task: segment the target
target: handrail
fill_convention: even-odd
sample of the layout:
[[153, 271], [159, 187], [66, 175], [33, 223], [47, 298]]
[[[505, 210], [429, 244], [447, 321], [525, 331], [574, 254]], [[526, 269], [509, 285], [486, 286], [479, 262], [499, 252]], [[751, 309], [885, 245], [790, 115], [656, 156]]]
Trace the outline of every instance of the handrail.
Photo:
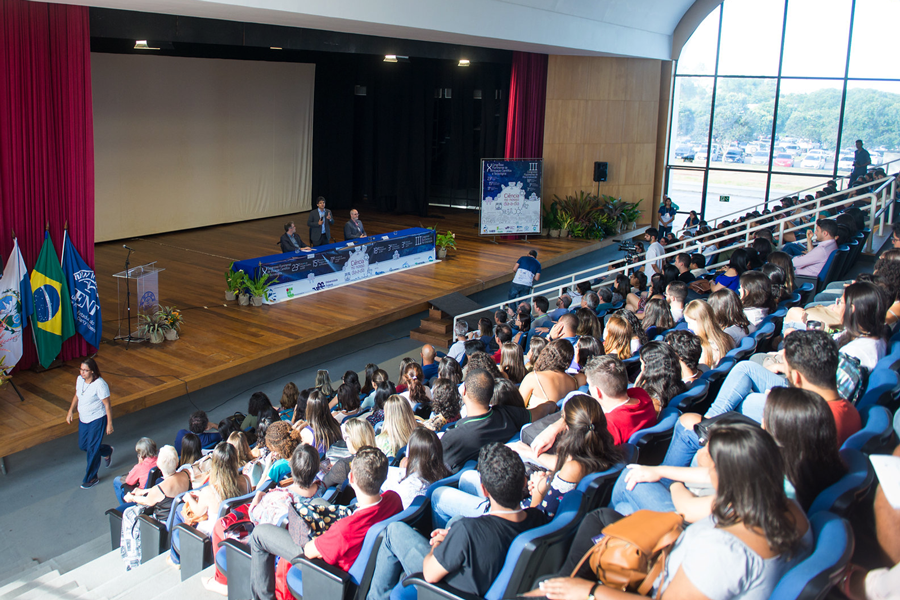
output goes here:
[[[790, 220], [798, 218], [797, 210], [815, 204], [817, 209], [821, 208], [821, 203], [830, 199], [844, 196], [848, 191], [859, 190], [869, 186], [862, 184], [853, 188], [811, 200], [799, 203], [791, 207], [791, 211], [787, 212], [772, 223], [766, 224], [766, 227], [779, 223], [779, 219], [785, 219]], [[561, 281], [568, 281], [573, 277], [596, 271], [599, 267], [593, 267], [569, 275], [538, 283], [535, 287], [546, 287]], [[690, 237], [691, 241], [699, 241], [711, 238], [720, 239], [727, 239], [731, 236], [722, 237], [720, 230], [714, 230], [708, 233]], [[779, 245], [783, 244], [783, 234], [794, 231], [803, 226], [790, 228], [779, 231]], [[846, 200], [858, 201], [861, 196], [857, 196], [853, 199], [844, 199], [828, 205], [833, 206], [847, 204]], [[735, 223], [729, 227], [744, 227], [745, 223]], [[818, 209], [816, 215], [816, 220], [818, 220]], [[579, 277], [580, 281], [586, 277]], [[889, 176], [886, 180], [892, 180]]]
[[[765, 208], [768, 204], [780, 202], [784, 198], [792, 196], [798, 196], [813, 189], [820, 188], [822, 184], [820, 183], [801, 190], [768, 200], [758, 204], [716, 217], [712, 223], [706, 222], [711, 226], [738, 214], [743, 215], [758, 209], [761, 207]], [[883, 168], [889, 177], [887, 166], [900, 161], [900, 158], [876, 165], [870, 165], [869, 169]], [[850, 175], [841, 175], [835, 178], [835, 183], [849, 179]], [[685, 232], [686, 228], [678, 229], [677, 233]], [[839, 190], [839, 193], [846, 193], [850, 188], [843, 190]], [[753, 173], [758, 171], [747, 171]]]
[[[815, 215], [814, 223], [823, 209], [819, 202], [829, 197], [824, 197], [802, 204], [817, 204], [814, 208], [798, 213], [794, 210], [773, 222], [755, 225], [750, 221], [733, 225], [729, 229], [740, 229], [721, 236], [719, 231], [679, 241], [675, 249], [652, 259], [646, 259], [627, 264], [620, 258], [602, 265], [544, 282], [540, 282], [536, 287], [552, 286], [517, 298], [515, 302], [527, 301], [532, 302], [533, 298], [554, 290], [561, 292], [568, 286], [573, 285], [577, 282], [593, 278], [586, 273], [594, 273], [594, 277], [602, 274], [606, 276], [639, 269], [653, 263], [693, 250], [701, 252], [704, 245], [700, 240], [715, 235], [718, 242], [735, 238], [735, 243], [730, 246], [717, 249], [717, 254], [742, 247], [750, 241], [754, 232], [775, 226], [779, 227], [778, 237], [781, 242], [785, 233], [792, 232], [808, 226], [808, 223], [785, 227], [785, 223], [808, 216]], [[876, 189], [860, 196], [845, 198], [830, 204], [825, 208], [837, 208], [860, 202], [868, 198], [870, 202], [868, 228], [874, 232], [876, 218], [880, 220], [879, 234], [883, 233], [883, 228], [888, 206], [893, 203], [898, 177], [887, 177], [885, 181]], [[457, 320], [488, 311], [493, 311], [508, 305], [510, 301], [506, 300], [487, 307], [457, 315], [453, 322], [454, 332]], [[599, 284], [600, 287], [614, 284], [615, 276]], [[724, 261], [707, 266], [716, 267], [728, 264]], [[868, 241], [869, 252], [872, 247], [872, 234]], [[846, 190], [832, 196], [845, 194]], [[890, 194], [886, 193], [890, 187]]]

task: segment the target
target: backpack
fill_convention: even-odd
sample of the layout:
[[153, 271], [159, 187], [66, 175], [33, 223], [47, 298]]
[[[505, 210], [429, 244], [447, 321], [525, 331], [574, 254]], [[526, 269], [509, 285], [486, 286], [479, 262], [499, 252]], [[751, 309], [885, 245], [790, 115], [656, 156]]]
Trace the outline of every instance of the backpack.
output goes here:
[[602, 531], [603, 536], [581, 559], [572, 574], [575, 578], [583, 563], [588, 561], [598, 580], [609, 587], [646, 596], [663, 570], [669, 552], [683, 531], [683, 518], [675, 513], [640, 510], [605, 527]]
[[840, 397], [845, 399], [855, 406], [863, 396], [868, 385], [869, 372], [867, 368], [862, 367], [859, 359], [844, 353], [839, 353], [839, 362], [836, 375], [837, 385], [837, 390]]

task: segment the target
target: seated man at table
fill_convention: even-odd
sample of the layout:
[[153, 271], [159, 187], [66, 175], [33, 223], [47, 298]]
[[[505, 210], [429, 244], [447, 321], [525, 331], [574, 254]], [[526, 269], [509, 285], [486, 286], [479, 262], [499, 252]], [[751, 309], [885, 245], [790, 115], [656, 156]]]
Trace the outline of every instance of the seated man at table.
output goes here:
[[305, 245], [305, 244], [296, 232], [295, 222], [291, 221], [284, 224], [285, 233], [281, 237], [279, 244], [281, 248], [282, 253], [301, 251], [310, 251], [313, 249]]
[[362, 223], [359, 219], [359, 212], [355, 209], [351, 209], [350, 214], [350, 220], [344, 225], [344, 240], [348, 241], [368, 236]]

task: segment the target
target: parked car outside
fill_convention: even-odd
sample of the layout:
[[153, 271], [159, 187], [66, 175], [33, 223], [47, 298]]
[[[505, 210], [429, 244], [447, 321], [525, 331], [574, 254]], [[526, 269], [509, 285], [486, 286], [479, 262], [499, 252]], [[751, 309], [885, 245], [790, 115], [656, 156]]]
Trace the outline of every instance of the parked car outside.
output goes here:
[[806, 155], [800, 163], [800, 167], [806, 169], [815, 169], [820, 170], [824, 168], [825, 164], [825, 159], [824, 155], [812, 154], [811, 153]]
[[777, 153], [774, 158], [773, 165], [779, 167], [793, 167], [793, 158], [791, 154], [785, 153]]
[[749, 161], [751, 165], [768, 165], [769, 159], [769, 152], [765, 151], [757, 151], [752, 154]]
[[734, 148], [730, 148], [732, 149], [727, 150], [724, 156], [723, 162], [728, 163], [744, 163], [744, 154], [742, 150]]

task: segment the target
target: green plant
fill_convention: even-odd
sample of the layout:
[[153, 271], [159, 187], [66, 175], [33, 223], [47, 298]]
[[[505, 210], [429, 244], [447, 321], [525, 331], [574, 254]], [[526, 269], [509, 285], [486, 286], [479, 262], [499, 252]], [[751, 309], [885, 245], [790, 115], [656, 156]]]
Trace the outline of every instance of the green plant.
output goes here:
[[437, 247], [445, 249], [450, 248], [456, 249], [455, 235], [449, 230], [442, 234], [437, 229], [436, 225], [432, 228], [436, 234], [436, 239], [435, 244]]
[[154, 334], [162, 335], [170, 327], [164, 317], [162, 311], [158, 310], [149, 314], [140, 314], [138, 318], [139, 327], [138, 328], [138, 334], [144, 336], [149, 337]]
[[252, 297], [265, 297], [269, 288], [277, 280], [277, 276], [263, 272], [260, 268], [260, 273], [258, 277], [253, 278], [248, 276], [245, 285]]
[[630, 224], [636, 222], [640, 218], [641, 212], [638, 207], [643, 200], [642, 199], [635, 203], [625, 203], [622, 212], [622, 219], [625, 224]]
[[179, 330], [184, 321], [184, 318], [180, 310], [173, 306], [171, 307], [161, 307], [158, 312], [161, 316], [161, 318], [168, 325], [167, 329]]
[[549, 230], [554, 229], [552, 230], [561, 229], [561, 221], [557, 201], [554, 200], [549, 207], [545, 206], [542, 207], [543, 223], [544, 228]]
[[225, 279], [228, 290], [236, 294], [240, 293], [246, 285], [247, 274], [242, 270], [233, 271], [233, 263], [225, 273]]

